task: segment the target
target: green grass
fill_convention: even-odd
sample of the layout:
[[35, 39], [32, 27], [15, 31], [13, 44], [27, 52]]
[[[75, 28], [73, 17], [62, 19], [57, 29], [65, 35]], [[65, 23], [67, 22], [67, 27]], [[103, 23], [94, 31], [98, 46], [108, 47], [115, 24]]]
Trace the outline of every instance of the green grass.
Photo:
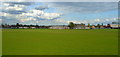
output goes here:
[[0, 28], [0, 57], [2, 54], [2, 30]]
[[116, 29], [104, 29], [98, 30], [100, 29], [90, 30], [66, 30], [44, 29], [3, 29], [3, 55], [117, 55], [118, 53], [118, 30]]

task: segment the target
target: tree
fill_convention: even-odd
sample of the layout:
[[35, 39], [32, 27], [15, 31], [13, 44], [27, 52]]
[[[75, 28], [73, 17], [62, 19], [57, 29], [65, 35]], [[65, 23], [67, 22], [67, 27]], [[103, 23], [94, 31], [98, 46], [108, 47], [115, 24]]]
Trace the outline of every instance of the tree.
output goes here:
[[18, 24], [20, 23], [16, 23], [16, 25], [17, 29], [18, 29], [20, 25]]
[[88, 23], [88, 27], [90, 27], [90, 23]]
[[119, 24], [116, 22], [112, 22], [112, 24]]
[[103, 22], [102, 25], [103, 27]]
[[19, 26], [19, 23], [16, 23], [16, 26]]
[[73, 29], [75, 25], [73, 22], [69, 22], [69, 25], [70, 29]]
[[36, 24], [35, 27], [38, 28], [39, 28], [38, 24]]
[[109, 24], [107, 24], [107, 27], [110, 28], [112, 26]]
[[97, 26], [100, 30], [100, 24], [97, 24]]

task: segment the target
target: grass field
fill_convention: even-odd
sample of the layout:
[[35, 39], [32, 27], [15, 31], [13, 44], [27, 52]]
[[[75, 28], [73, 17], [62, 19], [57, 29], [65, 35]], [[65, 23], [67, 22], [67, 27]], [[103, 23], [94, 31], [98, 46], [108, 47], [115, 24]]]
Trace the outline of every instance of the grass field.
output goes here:
[[2, 30], [0, 28], [0, 57], [2, 54]]
[[118, 53], [118, 30], [116, 29], [104, 29], [86, 30], [60, 30], [44, 29], [3, 29], [3, 55], [117, 55]]

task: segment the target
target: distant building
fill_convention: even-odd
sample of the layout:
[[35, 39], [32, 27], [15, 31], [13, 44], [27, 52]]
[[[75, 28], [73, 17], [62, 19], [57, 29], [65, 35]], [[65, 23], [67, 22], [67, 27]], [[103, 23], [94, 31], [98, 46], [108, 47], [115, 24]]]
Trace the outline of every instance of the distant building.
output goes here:
[[48, 28], [50, 29], [71, 29], [67, 26], [61, 25], [54, 25], [50, 27]]
[[[17, 23], [16, 25], [2, 24], [1, 23], [0, 28], [5, 29], [71, 29], [69, 25], [57, 25], [47, 26], [41, 25], [43, 26], [35, 25], [30, 24], [32, 25], [25, 25]], [[82, 23], [80, 24], [73, 24], [72, 29], [120, 29], [120, 24], [119, 24], [116, 22], [112, 22], [112, 24], [102, 25], [104, 24], [100, 25], [92, 25], [88, 24], [88, 26], [84, 26], [86, 25]]]
[[75, 24], [74, 30], [75, 29], [85, 29], [85, 24], [81, 23], [82, 24]]
[[31, 29], [35, 29], [37, 27], [30, 27]]
[[91, 29], [96, 29], [95, 25], [93, 25], [92, 24]]
[[90, 29], [90, 27], [86, 26], [85, 29]]
[[104, 29], [104, 25], [103, 27], [101, 24], [100, 29]]
[[112, 24], [110, 25], [112, 29], [116, 29], [120, 28], [120, 24]]
[[110, 24], [110, 26], [112, 29], [116, 29], [120, 28], [120, 24], [117, 22], [112, 22], [112, 24]]

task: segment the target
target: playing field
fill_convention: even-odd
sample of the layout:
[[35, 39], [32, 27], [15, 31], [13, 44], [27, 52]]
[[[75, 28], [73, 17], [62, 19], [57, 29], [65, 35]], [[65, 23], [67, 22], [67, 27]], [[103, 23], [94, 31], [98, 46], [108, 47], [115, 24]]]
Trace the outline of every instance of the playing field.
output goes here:
[[118, 53], [118, 30], [116, 29], [105, 29], [83, 30], [60, 30], [44, 29], [3, 29], [2, 33], [3, 37], [3, 55], [117, 55]]

